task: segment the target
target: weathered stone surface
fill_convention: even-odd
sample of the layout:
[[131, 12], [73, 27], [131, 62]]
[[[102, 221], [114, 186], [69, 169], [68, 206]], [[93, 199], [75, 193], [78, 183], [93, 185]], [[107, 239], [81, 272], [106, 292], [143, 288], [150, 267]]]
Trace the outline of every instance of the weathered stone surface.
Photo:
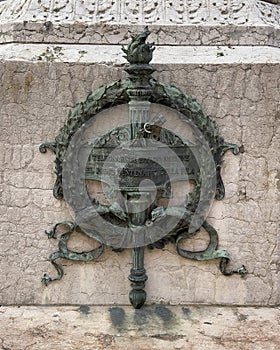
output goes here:
[[[253, 350], [275, 350], [280, 348], [279, 325], [279, 280], [280, 144], [279, 101], [280, 61], [279, 56], [280, 34], [278, 1], [233, 0], [220, 2], [204, 1], [92, 1], [9, 0], [0, 2], [0, 92], [1, 96], [0, 113], [0, 303], [5, 306], [0, 307], [0, 346], [3, 350], [94, 349], [116, 350], [120, 349]], [[244, 152], [236, 156], [228, 152], [224, 158], [222, 173], [226, 189], [224, 201], [213, 203], [208, 220], [218, 230], [221, 249], [228, 249], [232, 259], [230, 267], [235, 268], [244, 263], [250, 273], [245, 278], [221, 276], [217, 261], [201, 262], [186, 260], [178, 256], [171, 243], [162, 251], [145, 252], [145, 265], [149, 279], [146, 284], [147, 306], [140, 310], [133, 310], [128, 301], [129, 283], [127, 276], [132, 265], [130, 250], [117, 254], [106, 248], [104, 254], [93, 263], [77, 263], [63, 261], [65, 274], [62, 280], [45, 287], [40, 282], [44, 272], [56, 273], [48, 260], [48, 255], [57, 249], [57, 241], [48, 240], [43, 230], [50, 229], [56, 222], [72, 218], [65, 202], [54, 199], [52, 189], [55, 180], [53, 154], [39, 154], [38, 147], [42, 142], [51, 141], [65, 121], [69, 110], [93, 89], [124, 77], [121, 44], [126, 44], [131, 34], [140, 31], [147, 23], [152, 31], [151, 40], [157, 44], [153, 62], [158, 70], [154, 77], [169, 84], [173, 83], [198, 100], [217, 123], [225, 140], [243, 145]], [[97, 246], [96, 242], [77, 233], [71, 239], [68, 246], [76, 251], [90, 250]], [[208, 236], [203, 230], [196, 237], [183, 243], [185, 248], [199, 250], [206, 247]], [[113, 120], [106, 120], [98, 126], [103, 130], [111, 128]], [[175, 121], [174, 129], [180, 130], [181, 125]]]
[[0, 307], [0, 344], [2, 349], [25, 350], [49, 350], [63, 348], [67, 350], [73, 349], [78, 350], [117, 350], [122, 349], [149, 350], [153, 349], [168, 350], [174, 349], [191, 350], [209, 349], [222, 350], [278, 350], [280, 345], [280, 339], [279, 308], [273, 308], [216, 307], [202, 306], [182, 306], [178, 307], [158, 305], [146, 307], [140, 310], [134, 310], [129, 307], [117, 306], [108, 307], [80, 305], [75, 307]]
[[[268, 46], [245, 46], [241, 45], [235, 46], [218, 46], [213, 44], [210, 46], [174, 46], [170, 52], [170, 46], [157, 46], [157, 50], [154, 53], [153, 64], [176, 64], [189, 63], [204, 64], [205, 62], [213, 64], [238, 64], [242, 63], [247, 64], [256, 64], [269, 62], [271, 64], [276, 64], [280, 62], [279, 53], [279, 48]], [[16, 60], [41, 62], [49, 62], [86, 63], [123, 64], [126, 62], [121, 51], [121, 46], [117, 45], [75, 45], [65, 44], [57, 45], [35, 44], [16, 44], [7, 44], [0, 46], [0, 58], [7, 60]], [[26, 84], [29, 85], [33, 84], [33, 77], [27, 74], [26, 79]], [[248, 94], [257, 92], [248, 87], [247, 95]], [[256, 84], [252, 80], [251, 84]], [[226, 84], [226, 81], [220, 83]], [[231, 102], [225, 101], [226, 104]]]
[[[126, 44], [131, 35], [136, 32], [143, 30], [143, 25], [135, 24], [122, 25], [109, 23], [108, 24], [98, 23], [94, 24], [86, 23], [70, 23], [66, 26], [60, 25], [55, 25], [50, 22], [17, 22], [13, 23], [4, 23], [0, 24], [0, 43], [32, 43], [63, 44], [104, 44], [102, 45]], [[209, 26], [183, 25], [181, 26], [169, 25], [165, 27], [161, 25], [152, 24], [148, 26], [152, 31], [151, 40], [160, 45], [171, 45], [175, 46], [184, 45], [193, 45], [197, 46], [204, 45], [243, 45], [264, 46], [266, 45], [279, 47], [280, 43], [280, 31], [278, 27], [270, 26], [245, 25], [239, 26], [235, 26], [228, 24], [221, 27], [214, 25]]]
[[49, 0], [7, 0], [0, 3], [0, 21], [1, 25], [0, 42], [44, 43], [115, 44], [122, 44], [126, 43], [131, 34], [142, 30], [144, 25], [149, 25], [153, 33], [150, 39], [161, 45], [254, 45], [258, 46], [269, 45], [279, 47], [280, 37], [280, 6], [267, 1], [255, 0], [246, 1], [238, 0], [225, 0], [221, 2], [186, 0], [158, 1], [133, 1], [117, 0], [113, 1], [67, 0], [57, 2]]
[[[228, 250], [232, 258], [231, 267], [238, 267], [243, 263], [248, 267], [249, 275], [243, 279], [237, 276], [227, 277], [221, 276], [216, 262], [197, 262], [185, 260], [177, 255], [170, 244], [164, 251], [146, 252], [146, 266], [149, 277], [147, 284], [148, 303], [160, 302], [176, 304], [195, 303], [246, 305], [276, 305], [279, 301], [278, 271], [279, 203], [279, 131], [279, 65], [264, 54], [259, 56], [259, 64], [236, 62], [234, 57], [229, 65], [225, 60], [226, 56], [215, 56], [213, 63], [195, 64], [191, 56], [183, 63], [172, 64], [172, 56], [163, 64], [158, 54], [159, 64], [154, 64], [158, 71], [155, 75], [161, 81], [175, 84], [187, 93], [197, 98], [218, 123], [221, 133], [227, 141], [244, 145], [244, 153], [237, 156], [227, 153], [223, 167], [226, 195], [224, 200], [213, 204], [209, 221], [217, 228], [220, 238], [220, 247]], [[108, 249], [96, 262], [85, 264], [64, 262], [65, 275], [61, 281], [44, 287], [40, 280], [44, 272], [55, 273], [47, 260], [48, 255], [56, 249], [57, 242], [48, 240], [43, 232], [57, 222], [71, 217], [65, 204], [54, 199], [51, 192], [55, 177], [53, 170], [53, 154], [39, 154], [38, 145], [45, 141], [52, 141], [65, 120], [68, 112], [76, 102], [84, 98], [88, 92], [103, 84], [116, 80], [124, 76], [123, 69], [118, 57], [116, 63], [88, 59], [84, 62], [70, 62], [61, 58], [50, 61], [30, 60], [32, 52], [21, 61], [10, 58], [0, 64], [1, 88], [1, 151], [1, 200], [1, 304], [128, 304], [129, 283], [127, 279], [131, 265], [130, 252], [114, 253]], [[71, 244], [78, 249], [91, 248], [94, 242], [76, 237]], [[204, 236], [188, 243], [192, 247], [197, 248], [206, 243]], [[106, 125], [110, 128], [111, 124], [108, 120]]]

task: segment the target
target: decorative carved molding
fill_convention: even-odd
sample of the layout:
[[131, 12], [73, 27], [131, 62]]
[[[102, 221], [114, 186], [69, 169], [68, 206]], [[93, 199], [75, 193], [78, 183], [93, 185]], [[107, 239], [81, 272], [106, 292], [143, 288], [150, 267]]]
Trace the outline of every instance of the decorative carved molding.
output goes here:
[[50, 21], [55, 23], [62, 22], [74, 22], [97, 23], [101, 22], [125, 24], [159, 24], [164, 25], [168, 24], [187, 25], [192, 24], [197, 25], [210, 24], [212, 25], [217, 24], [221, 25], [230, 24], [246, 24], [260, 22], [279, 25], [279, 7], [274, 5], [280, 2], [275, 0], [267, 1], [253, 0], [249, 1], [239, 0], [227, 0], [216, 2], [203, 0], [199, 1], [193, 0], [160, 0], [154, 1], [98, 0], [61, 0], [57, 1], [53, 0], [8, 0], [0, 4], [0, 16], [1, 22], [27, 21]]
[[268, 1], [264, 0], [266, 1], [257, 1], [256, 3], [256, 7], [258, 11], [259, 15], [259, 16], [263, 22], [269, 24], [274, 25], [276, 24], [280, 25], [280, 7], [279, 5], [275, 6], [275, 4], [280, 4], [280, 1], [276, 0], [277, 1]]

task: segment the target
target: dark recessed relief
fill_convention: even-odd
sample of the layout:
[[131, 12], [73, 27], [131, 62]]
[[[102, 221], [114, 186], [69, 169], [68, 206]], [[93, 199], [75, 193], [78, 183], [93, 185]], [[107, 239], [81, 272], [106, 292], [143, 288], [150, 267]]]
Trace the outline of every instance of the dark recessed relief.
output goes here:
[[125, 312], [122, 308], [118, 307], [112, 307], [109, 309], [111, 320], [112, 322], [115, 327], [121, 327], [123, 325], [125, 318]]
[[155, 308], [155, 314], [162, 319], [162, 321], [166, 324], [170, 322], [174, 317], [174, 315], [167, 307], [163, 306], [159, 306]]
[[261, 1], [273, 4], [280, 4], [280, 0], [261, 0]]
[[90, 314], [90, 307], [86, 305], [82, 305], [79, 307], [79, 311], [82, 313], [87, 315]]

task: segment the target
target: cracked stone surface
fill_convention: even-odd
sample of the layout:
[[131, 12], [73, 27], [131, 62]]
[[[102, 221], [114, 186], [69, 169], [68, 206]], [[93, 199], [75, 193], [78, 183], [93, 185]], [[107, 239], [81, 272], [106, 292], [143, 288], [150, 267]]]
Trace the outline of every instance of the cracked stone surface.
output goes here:
[[[0, 305], [0, 347], [5, 350], [67, 349], [87, 350], [150, 349], [276, 350], [280, 348], [279, 325], [279, 285], [280, 129], [279, 1], [223, 1], [223, 5], [208, 1], [139, 2], [109, 1], [82, 1], [0, 1], [0, 117]], [[71, 218], [67, 205], [53, 197], [52, 190], [55, 179], [53, 153], [40, 154], [38, 148], [44, 141], [52, 141], [65, 121], [70, 109], [98, 86], [126, 77], [120, 45], [127, 43], [131, 34], [143, 29], [143, 24], [148, 24], [152, 32], [151, 39], [157, 46], [152, 63], [157, 70], [154, 75], [159, 81], [175, 85], [198, 100], [217, 123], [221, 134], [226, 140], [243, 146], [244, 152], [236, 156], [230, 153], [225, 154], [222, 172], [226, 193], [224, 200], [214, 202], [207, 220], [218, 230], [219, 248], [229, 250], [232, 269], [245, 264], [249, 272], [245, 278], [221, 276], [217, 261], [203, 262], [186, 260], [179, 256], [171, 244], [162, 251], [145, 252], [145, 265], [149, 279], [146, 284], [147, 306], [137, 312], [128, 305], [129, 282], [127, 278], [132, 265], [130, 251], [115, 253], [108, 248], [95, 262], [81, 263], [62, 261], [65, 274], [62, 280], [45, 287], [40, 280], [45, 272], [53, 276], [55, 272], [47, 257], [57, 249], [57, 240], [48, 240], [44, 232], [57, 222]], [[95, 241], [76, 233], [69, 243], [70, 249], [89, 250], [98, 245]], [[208, 237], [203, 231], [184, 243], [185, 248], [198, 250], [206, 247]], [[111, 121], [105, 120], [104, 127], [111, 128]], [[134, 11], [136, 2], [142, 9]]]
[[192, 0], [160, 0], [156, 1], [94, 0], [65, 0], [61, 1], [47, 0], [7, 0], [0, 3], [0, 43], [18, 42], [27, 43], [48, 43], [111, 44], [124, 44], [131, 34], [142, 30], [144, 25], [149, 25], [152, 31], [151, 40], [160, 45], [252, 45], [261, 46], [266, 45], [279, 47], [280, 35], [280, 4], [259, 0], [226, 0], [218, 2], [205, 0], [198, 1]]
[[[214, 54], [215, 63], [196, 64], [192, 61], [172, 64], [172, 56], [166, 64], [155, 63], [155, 77], [162, 81], [175, 84], [188, 94], [195, 96], [209, 114], [217, 121], [221, 133], [227, 140], [244, 146], [244, 153], [237, 156], [226, 154], [223, 166], [223, 177], [226, 189], [226, 197], [222, 202], [215, 202], [209, 215], [209, 220], [218, 231], [220, 239], [220, 248], [228, 250], [232, 258], [232, 267], [237, 267], [244, 263], [250, 272], [246, 277], [233, 276], [229, 278], [221, 275], [216, 262], [197, 262], [186, 260], [176, 254], [173, 246], [167, 246], [165, 251], [146, 252], [146, 266], [149, 277], [147, 284], [148, 303], [169, 303], [176, 304], [197, 303], [232, 305], [277, 305], [279, 301], [279, 252], [278, 248], [280, 196], [279, 189], [279, 74], [279, 63], [269, 62], [266, 57], [261, 63], [226, 63]], [[88, 92], [105, 83], [117, 80], [125, 76], [122, 63], [102, 62], [71, 62], [56, 60], [49, 62], [27, 59], [20, 61], [14, 58], [5, 60], [0, 66], [1, 84], [1, 168], [0, 172], [1, 184], [1, 280], [0, 295], [2, 304], [128, 304], [129, 283], [127, 279], [131, 265], [131, 258], [129, 250], [117, 255], [108, 249], [96, 262], [84, 264], [64, 261], [65, 275], [61, 281], [44, 287], [40, 280], [44, 272], [55, 273], [47, 260], [50, 253], [56, 250], [57, 242], [46, 238], [43, 230], [51, 228], [53, 224], [71, 217], [65, 204], [52, 197], [52, 187], [55, 179], [52, 153], [41, 154], [37, 151], [40, 143], [53, 140], [72, 106], [86, 96]], [[95, 243], [89, 239], [80, 238], [77, 233], [71, 244], [80, 249], [90, 249]], [[207, 239], [201, 232], [201, 236], [187, 244], [193, 248], [200, 248]], [[108, 128], [112, 127], [108, 120]]]
[[[99, 22], [94, 24], [89, 23], [77, 22], [62, 25], [51, 22], [32, 22], [26, 21], [24, 22], [0, 23], [0, 43], [25, 43], [78, 44], [101, 44], [106, 45], [123, 44], [127, 43], [132, 34], [143, 30], [143, 25], [135, 24], [129, 24], [125, 25]], [[261, 25], [244, 25], [238, 26], [227, 24], [220, 26], [212, 25], [208, 26], [184, 25], [180, 26], [172, 25], [165, 26], [153, 24], [148, 25], [152, 33], [149, 39], [159, 45], [170, 45], [174, 46], [185, 45], [193, 45], [197, 46], [204, 45], [243, 45], [266, 46], [266, 45], [279, 47], [280, 39], [280, 30], [277, 26]]]

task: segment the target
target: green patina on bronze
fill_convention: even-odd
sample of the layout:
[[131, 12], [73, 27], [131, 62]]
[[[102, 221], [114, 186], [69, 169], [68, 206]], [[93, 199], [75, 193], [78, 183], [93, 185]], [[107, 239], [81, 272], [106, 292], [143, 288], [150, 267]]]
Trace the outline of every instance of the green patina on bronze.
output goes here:
[[148, 27], [145, 27], [144, 31], [134, 36], [132, 36], [132, 40], [128, 45], [127, 49], [124, 47], [122, 47], [123, 52], [127, 55], [124, 56], [130, 64], [149, 64], [153, 57], [153, 52], [155, 49], [153, 45], [155, 45], [150, 43], [146, 43], [146, 40], [150, 34]]
[[[69, 143], [72, 137], [81, 126], [83, 124], [91, 118], [94, 118], [97, 113], [105, 109], [129, 102], [129, 97], [127, 91], [131, 85], [129, 79], [125, 79], [106, 86], [101, 87], [95, 91], [89, 94], [85, 101], [78, 103], [70, 112], [66, 123], [53, 143], [45, 143], [40, 146], [40, 150], [43, 154], [47, 148], [51, 149], [56, 155], [56, 169], [57, 179], [54, 188], [54, 197], [58, 199], [63, 199], [62, 180], [62, 162]], [[201, 107], [195, 99], [184, 94], [181, 90], [174, 86], [161, 83], [151, 79], [149, 82], [152, 92], [150, 100], [151, 103], [158, 103], [175, 109], [182, 113], [186, 118], [186, 122], [193, 121], [207, 140], [212, 151], [217, 168], [217, 190], [216, 199], [223, 200], [225, 192], [220, 173], [222, 161], [222, 157], [227, 150], [232, 149], [234, 154], [239, 154], [239, 149], [237, 145], [225, 143], [223, 138], [219, 136], [218, 129], [215, 122], [209, 116], [205, 115]]]
[[[73, 136], [83, 124], [103, 110], [123, 104], [145, 101], [169, 107], [179, 112], [183, 121], [187, 124], [191, 123], [198, 128], [210, 147], [216, 168], [217, 185], [215, 199], [220, 200], [224, 197], [225, 191], [220, 172], [224, 153], [230, 148], [235, 155], [239, 153], [238, 145], [226, 143], [220, 135], [215, 122], [203, 112], [201, 105], [193, 98], [185, 94], [175, 86], [161, 83], [152, 78], [153, 68], [149, 65], [154, 49], [153, 44], [145, 42], [150, 33], [147, 27], [143, 32], [132, 37], [132, 41], [124, 51], [127, 59], [130, 64], [126, 69], [129, 75], [127, 79], [121, 80], [102, 87], [90, 93], [84, 101], [76, 105], [70, 112], [67, 120], [54, 142], [42, 144], [39, 149], [44, 154], [47, 148], [53, 151], [56, 156], [56, 173], [57, 177], [53, 192], [57, 199], [63, 199], [62, 180], [62, 165], [69, 144]], [[185, 258], [196, 260], [203, 260], [220, 259], [220, 269], [223, 274], [228, 275], [235, 273], [243, 275], [247, 272], [244, 266], [236, 270], [227, 271], [226, 267], [229, 261], [229, 254], [224, 250], [218, 250], [218, 235], [215, 229], [205, 221], [201, 226], [209, 235], [210, 239], [208, 247], [204, 251], [192, 252], [185, 250], [180, 246], [180, 242], [195, 235], [199, 230], [189, 233], [190, 218], [198, 203], [200, 194], [201, 175], [198, 170], [194, 175], [195, 187], [189, 206], [185, 207], [185, 213], [177, 226], [163, 238], [147, 247], [151, 249], [156, 248], [162, 249], [167, 243], [171, 242], [175, 244], [179, 255]], [[49, 238], [56, 238], [58, 228], [63, 226], [66, 230], [59, 239], [59, 251], [51, 254], [50, 259], [59, 274], [55, 277], [44, 276], [43, 281], [46, 285], [51, 281], [60, 279], [63, 275], [63, 268], [55, 261], [62, 258], [77, 261], [88, 261], [96, 259], [103, 253], [104, 246], [101, 242], [99, 247], [89, 252], [76, 253], [67, 248], [67, 243], [72, 233], [76, 230], [83, 232], [74, 222], [62, 222], [55, 225], [53, 230], [47, 233]], [[146, 300], [146, 293], [144, 289], [147, 278], [144, 267], [144, 247], [132, 248], [133, 260], [133, 265], [129, 279], [133, 285], [129, 297], [132, 305], [136, 308], [140, 308]], [[110, 213], [110, 219], [117, 224], [121, 222], [125, 225], [144, 225], [147, 219], [144, 212], [137, 213], [129, 218], [121, 214], [118, 208], [99, 205], [98, 209], [101, 216]], [[130, 129], [117, 128], [104, 135], [104, 141], [117, 136], [119, 132], [125, 131], [131, 140], [140, 140], [146, 137], [143, 131], [143, 124], [132, 124]], [[150, 217], [161, 215], [160, 208], [156, 208], [150, 213]], [[171, 209], [164, 214], [171, 217], [178, 214], [175, 210]], [[188, 159], [187, 165], [195, 169], [195, 162]], [[133, 205], [138, 206], [137, 196], [131, 199]], [[152, 121], [147, 125], [151, 133], [153, 126]], [[88, 171], [89, 178], [95, 175]], [[125, 186], [132, 186], [130, 181]], [[100, 138], [100, 148], [102, 145], [102, 138]], [[120, 251], [123, 249], [116, 249], [111, 247], [115, 250]]]

